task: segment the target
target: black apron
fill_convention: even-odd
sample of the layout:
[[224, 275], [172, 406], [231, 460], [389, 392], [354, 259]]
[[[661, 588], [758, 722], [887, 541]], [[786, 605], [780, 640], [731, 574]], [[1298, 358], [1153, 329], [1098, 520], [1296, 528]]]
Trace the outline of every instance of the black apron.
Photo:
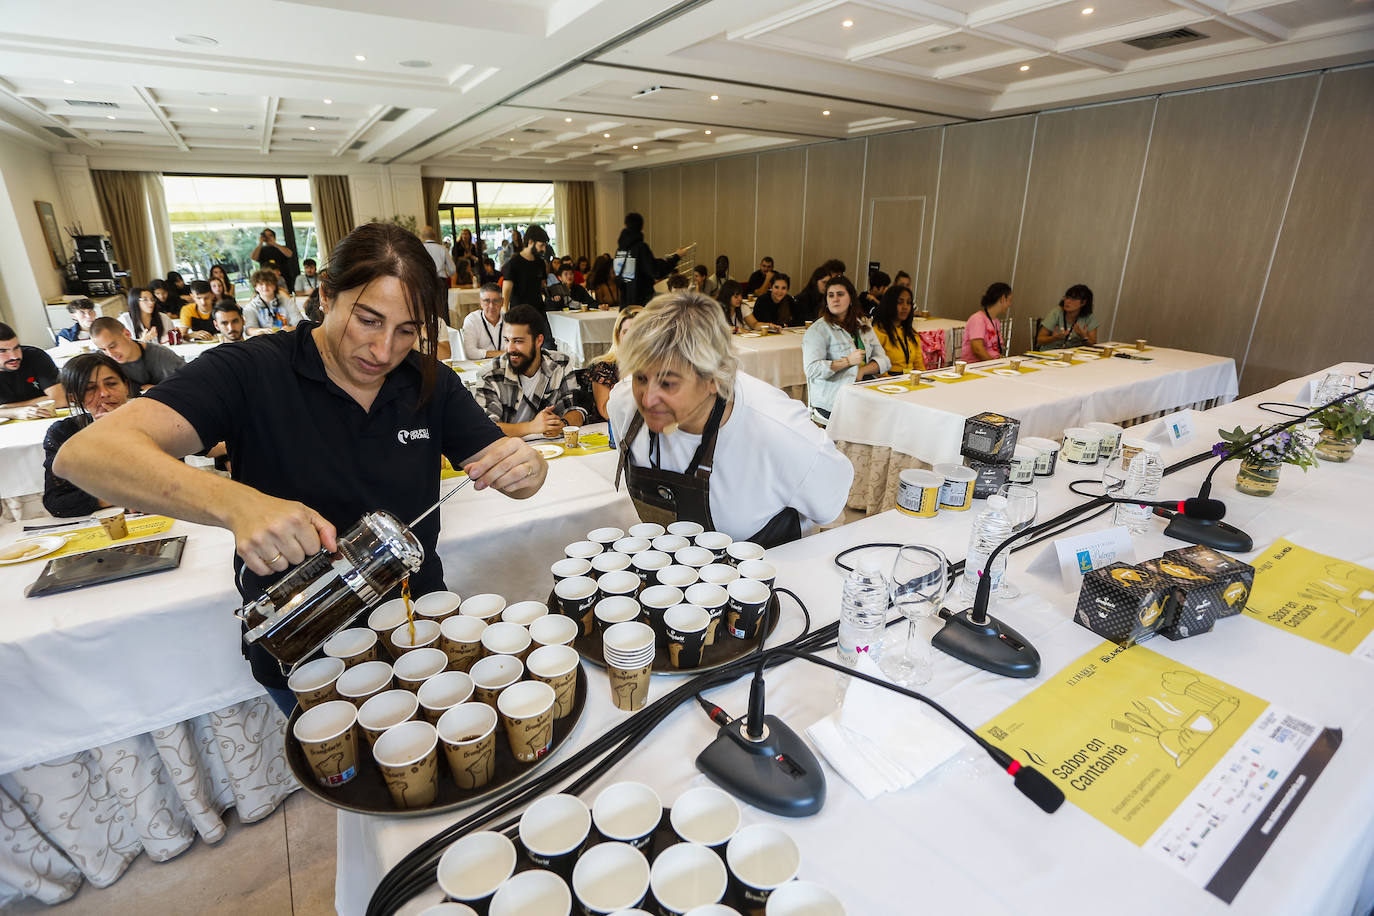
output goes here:
[[[717, 438], [727, 401], [718, 396], [702, 435], [702, 440], [685, 472], [667, 471], [657, 466], [659, 450], [657, 434], [650, 432], [649, 468], [633, 464], [630, 447], [643, 427], [643, 416], [636, 411], [621, 443], [615, 486], [619, 490], [621, 475], [625, 475], [627, 489], [641, 520], [666, 526], [674, 521], [689, 521], [699, 523], [707, 530], [716, 530], [710, 511], [709, 484]], [[801, 536], [800, 513], [793, 507], [784, 507], [748, 540], [768, 549], [796, 540]]]

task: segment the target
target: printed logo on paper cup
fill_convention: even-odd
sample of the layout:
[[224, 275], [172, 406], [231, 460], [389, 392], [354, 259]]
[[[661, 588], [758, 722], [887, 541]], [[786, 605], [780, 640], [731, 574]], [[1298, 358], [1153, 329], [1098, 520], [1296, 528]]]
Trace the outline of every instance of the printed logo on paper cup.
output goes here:
[[355, 767], [351, 767], [340, 773], [327, 777], [327, 785], [333, 786], [342, 784], [352, 779], [355, 774]]

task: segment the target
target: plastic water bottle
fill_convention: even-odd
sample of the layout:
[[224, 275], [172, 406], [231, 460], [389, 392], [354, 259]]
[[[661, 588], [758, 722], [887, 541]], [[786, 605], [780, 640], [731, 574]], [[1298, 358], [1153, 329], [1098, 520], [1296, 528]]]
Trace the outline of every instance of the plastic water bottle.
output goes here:
[[[1120, 494], [1120, 498], [1137, 498], [1143, 501], [1157, 501], [1162, 477], [1162, 462], [1158, 450], [1146, 448], [1142, 450], [1131, 459]], [[1144, 534], [1150, 529], [1151, 507], [1135, 503], [1119, 503], [1114, 506], [1113, 526], [1125, 527], [1133, 534]]]
[[[880, 658], [889, 599], [887, 581], [876, 559], [871, 556], [861, 556], [845, 582], [838, 631], [837, 655], [839, 663], [850, 668], [857, 667], [859, 655], [866, 654], [876, 664]], [[848, 677], [840, 676], [840, 689], [847, 685]]]
[[[975, 595], [979, 581], [992, 551], [1013, 535], [1013, 526], [1006, 512], [1007, 502], [1005, 496], [993, 495], [987, 498], [986, 507], [977, 517], [972, 528], [965, 566], [961, 581], [961, 592], [971, 599]], [[997, 556], [989, 573], [991, 580], [991, 588], [995, 591], [1000, 584], [1006, 569], [1007, 555], [1005, 551]]]

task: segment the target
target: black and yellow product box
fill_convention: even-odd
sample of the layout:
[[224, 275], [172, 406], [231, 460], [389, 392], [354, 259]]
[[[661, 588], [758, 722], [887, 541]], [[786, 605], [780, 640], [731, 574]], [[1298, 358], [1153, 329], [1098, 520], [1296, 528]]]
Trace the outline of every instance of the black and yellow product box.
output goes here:
[[1171, 584], [1152, 572], [1124, 563], [1115, 563], [1108, 566], [1087, 572], [1083, 577], [1074, 618], [1076, 622], [1103, 637], [1121, 645], [1142, 642], [1155, 634], [1173, 594]]
[[1137, 568], [1149, 571], [1171, 585], [1170, 597], [1158, 628], [1160, 634], [1171, 640], [1177, 640], [1209, 632], [1225, 608], [1223, 597], [1224, 584], [1191, 567], [1166, 558], [1143, 561]]
[[1020, 420], [991, 412], [985, 412], [966, 418], [960, 454], [970, 459], [991, 464], [1006, 464], [1010, 462], [1017, 444]]
[[[1253, 566], [1203, 545], [1193, 545], [1166, 552], [1161, 559], [1203, 573], [1225, 584], [1222, 592], [1223, 608], [1217, 615], [1219, 619], [1242, 614], [1255, 579], [1255, 570]], [[1163, 567], [1165, 572], [1171, 572], [1170, 567]]]
[[1010, 473], [1010, 463], [992, 463], [974, 459], [969, 459], [967, 465], [977, 475], [974, 481], [973, 498], [984, 499], [995, 494], [1008, 482]]

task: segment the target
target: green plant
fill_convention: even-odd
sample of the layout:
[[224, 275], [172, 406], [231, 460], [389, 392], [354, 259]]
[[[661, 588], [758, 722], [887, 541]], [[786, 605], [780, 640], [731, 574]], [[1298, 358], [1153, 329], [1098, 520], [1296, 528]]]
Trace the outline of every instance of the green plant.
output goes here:
[[1290, 464], [1306, 469], [1318, 465], [1311, 440], [1299, 430], [1293, 429], [1278, 430], [1274, 427], [1259, 427], [1248, 431], [1238, 426], [1232, 431], [1218, 430], [1223, 441], [1213, 446], [1213, 454], [1252, 461], [1261, 464], [1271, 464], [1275, 462]]
[[389, 218], [370, 217], [368, 222], [373, 223], [392, 223], [418, 236], [418, 223], [417, 218], [413, 215], [407, 215], [395, 214]]
[[1314, 416], [1322, 428], [1341, 438], [1352, 438], [1360, 440], [1367, 434], [1371, 421], [1371, 412], [1355, 397], [1331, 405]]

